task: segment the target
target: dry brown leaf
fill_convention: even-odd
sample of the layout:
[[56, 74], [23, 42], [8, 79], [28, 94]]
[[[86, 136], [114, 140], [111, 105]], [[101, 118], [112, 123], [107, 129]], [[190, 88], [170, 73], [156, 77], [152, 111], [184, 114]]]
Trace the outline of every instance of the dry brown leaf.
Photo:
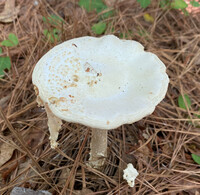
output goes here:
[[139, 157], [147, 162], [148, 162], [149, 156], [151, 156], [151, 153], [147, 145], [148, 144], [143, 144], [142, 140], [138, 140], [138, 142], [140, 146], [138, 150], [138, 152], [136, 152], [138, 157]]
[[17, 14], [18, 14], [20, 9], [19, 10], [19, 6], [15, 7], [15, 0], [6, 0], [5, 3], [5, 4], [3, 12], [0, 13], [0, 22], [7, 23], [12, 22], [15, 18], [16, 20]]
[[137, 161], [138, 167], [139, 169], [137, 170], [143, 169], [149, 162], [149, 157], [151, 156], [151, 152], [147, 145], [148, 144], [143, 144], [142, 140], [138, 140], [138, 143], [140, 146], [135, 153], [134, 152], [136, 159], [137, 157], [138, 163]]
[[1, 108], [5, 108], [7, 105], [8, 100], [10, 99], [11, 95], [10, 94], [6, 96], [1, 98], [0, 100], [0, 104]]
[[[18, 169], [18, 174], [23, 175], [24, 173], [22, 172], [26, 169], [30, 171], [29, 172], [28, 174], [26, 172], [26, 177], [27, 175], [30, 177], [37, 175], [36, 174], [33, 170], [33, 169], [28, 169], [30, 168], [31, 162], [33, 162], [29, 159], [30, 160], [25, 160], [24, 162], [20, 162]], [[20, 179], [22, 179], [26, 178], [25, 177], [24, 175], [23, 178]]]
[[[186, 188], [183, 190], [189, 194], [193, 195], [196, 194], [194, 195], [198, 194], [196, 195], [200, 194], [198, 193], [199, 191], [199, 184], [198, 182], [186, 179], [183, 179], [179, 180], [173, 181], [180, 186], [188, 187], [188, 189]], [[195, 186], [196, 184], [196, 188]], [[191, 189], [190, 187], [191, 185]]]
[[[70, 169], [69, 168], [66, 168], [62, 169], [62, 171], [60, 177], [59, 177], [60, 179], [58, 183], [58, 185], [64, 187], [65, 183], [66, 183], [66, 179], [69, 177], [70, 173]], [[75, 190], [73, 191], [73, 195], [88, 195], [93, 193], [94, 192], [89, 189], [85, 188], [81, 189], [83, 190]], [[69, 187], [70, 185], [69, 189], [73, 187], [73, 178], [70, 182]], [[71, 193], [67, 193], [67, 195], [69, 194]]]
[[46, 125], [46, 121], [44, 120], [42, 120], [35, 123], [34, 127], [31, 127], [29, 131], [24, 138], [25, 141], [29, 147], [30, 148], [34, 150], [37, 147], [42, 143], [43, 143], [45, 137], [45, 133], [42, 129], [41, 131], [41, 127], [45, 127]]
[[[31, 187], [35, 187], [34, 177], [38, 176], [37, 175], [35, 171], [31, 168], [31, 163], [33, 162], [29, 159], [30, 160], [26, 160], [24, 163], [23, 161], [19, 162], [17, 172], [18, 176], [19, 175], [21, 176], [15, 180], [17, 181], [14, 182], [19, 183], [23, 181], [23, 184], [25, 184], [24, 181], [26, 181], [26, 183], [30, 184]], [[26, 178], [31, 178], [29, 179]], [[15, 179], [14, 177], [13, 179]]]
[[18, 164], [18, 162], [14, 163], [16, 164], [12, 164], [8, 166], [4, 169], [2, 171], [2, 175], [1, 175], [3, 180], [4, 180], [5, 183], [7, 179], [10, 174], [17, 168]]
[[171, 156], [173, 152], [173, 148], [169, 146], [171, 145], [168, 144], [164, 144], [166, 145], [161, 146], [163, 154], [165, 154]]
[[5, 163], [12, 157], [13, 153], [13, 152], [15, 149], [14, 147], [7, 143], [2, 143], [0, 146], [0, 167]]
[[200, 64], [200, 55], [198, 55], [197, 59], [196, 57], [194, 62], [197, 66], [198, 65]]
[[[66, 183], [67, 178], [70, 176], [70, 171], [72, 171], [68, 168], [65, 168], [61, 170], [61, 176], [60, 174], [58, 185], [62, 187], [64, 187]], [[69, 185], [69, 189], [72, 188], [73, 188], [74, 183], [74, 179], [73, 177], [70, 181]]]
[[70, 173], [70, 169], [69, 168], [65, 168], [61, 170], [61, 174], [59, 178], [60, 178], [59, 183], [58, 181], [58, 185], [64, 187], [65, 183], [66, 183], [66, 179], [69, 177]]

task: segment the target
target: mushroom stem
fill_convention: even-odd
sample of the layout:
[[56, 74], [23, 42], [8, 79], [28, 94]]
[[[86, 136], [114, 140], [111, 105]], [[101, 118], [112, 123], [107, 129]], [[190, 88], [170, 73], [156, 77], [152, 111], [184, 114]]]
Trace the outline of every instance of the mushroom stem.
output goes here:
[[58, 137], [59, 130], [61, 129], [62, 121], [62, 120], [54, 115], [51, 111], [47, 104], [46, 103], [45, 108], [47, 115], [48, 120], [48, 124], [50, 135], [49, 139], [50, 139], [51, 148], [54, 149], [57, 147], [58, 143], [56, 141]]
[[106, 157], [107, 157], [107, 134], [108, 130], [94, 129], [92, 129], [92, 134], [90, 147], [91, 151], [90, 152], [89, 165], [94, 168], [99, 169], [104, 165]]

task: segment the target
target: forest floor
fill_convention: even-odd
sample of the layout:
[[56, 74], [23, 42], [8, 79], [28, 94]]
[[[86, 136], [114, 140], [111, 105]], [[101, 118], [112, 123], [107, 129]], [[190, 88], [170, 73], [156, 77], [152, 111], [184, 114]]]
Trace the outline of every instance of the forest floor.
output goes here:
[[[11, 21], [2, 21], [1, 14], [4, 9], [5, 1], [0, 1], [0, 42], [7, 39], [7, 43], [1, 44], [0, 65], [3, 59], [6, 67], [4, 74], [0, 79], [0, 194], [10, 194], [11, 190], [16, 186], [29, 188], [35, 190], [46, 190], [54, 194], [84, 194], [126, 195], [156, 195], [200, 195], [200, 190], [200, 46], [200, 19], [199, 14], [190, 13], [187, 15], [176, 9], [160, 8], [158, 1], [153, 1], [146, 9], [142, 8], [136, 0], [112, 1], [107, 1], [107, 6], [113, 6], [113, 14], [100, 20], [107, 25], [100, 33], [91, 28], [99, 20], [100, 13], [93, 11], [87, 11], [79, 6], [79, 1], [68, 0], [24, 1], [16, 0], [14, 10], [10, 13]], [[104, 34], [113, 34], [121, 38], [135, 40], [144, 45], [146, 51], [154, 52], [163, 62], [166, 66], [170, 81], [166, 96], [152, 114], [133, 124], [124, 125], [114, 130], [110, 130], [108, 134], [108, 156], [105, 165], [101, 171], [90, 168], [86, 164], [88, 160], [90, 141], [90, 129], [82, 125], [64, 122], [58, 138], [59, 147], [55, 151], [50, 147], [46, 113], [43, 108], [37, 106], [35, 93], [32, 82], [32, 72], [37, 62], [43, 55], [57, 44], [73, 38], [85, 36], [100, 36]], [[128, 163], [132, 163], [139, 173], [133, 188], [129, 187], [127, 183], [123, 178], [123, 170]], [[3, 112], [6, 119], [2, 118]]]

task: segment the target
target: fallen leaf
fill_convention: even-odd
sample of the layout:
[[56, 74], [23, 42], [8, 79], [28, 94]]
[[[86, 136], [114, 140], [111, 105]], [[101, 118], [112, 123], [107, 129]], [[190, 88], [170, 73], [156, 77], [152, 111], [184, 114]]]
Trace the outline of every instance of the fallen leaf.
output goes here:
[[[199, 56], [193, 59], [195, 59], [194, 62], [195, 65], [199, 65], [200, 63], [200, 55], [197, 55]], [[198, 53], [197, 52], [197, 54], [198, 54]]]
[[169, 144], [166, 144], [162, 146], [161, 147], [163, 154], [165, 154], [169, 156], [171, 156], [173, 152], [173, 148], [172, 147], [171, 148]]
[[66, 179], [69, 177], [70, 173], [70, 169], [69, 168], [65, 168], [61, 170], [61, 173], [59, 179], [60, 179], [58, 183], [58, 185], [64, 187], [65, 183], [66, 183]]
[[[180, 186], [180, 187], [182, 186], [187, 187], [183, 190], [187, 193], [186, 194], [194, 195], [198, 194], [197, 195], [199, 194], [195, 192], [199, 191], [199, 184], [198, 182], [183, 178], [177, 180], [175, 181], [174, 179], [174, 185]], [[177, 193], [175, 194], [177, 195]]]
[[148, 144], [145, 144], [141, 141], [143, 140], [138, 140], [139, 147], [135, 153], [134, 153], [136, 158], [138, 159], [138, 167], [139, 169], [137, 170], [140, 170], [144, 168], [149, 162], [149, 156], [150, 158], [152, 153], [148, 147]]
[[12, 157], [13, 153], [13, 152], [15, 149], [14, 147], [7, 143], [2, 143], [0, 146], [0, 167], [5, 163]]
[[150, 149], [149, 149], [147, 144], [143, 144], [142, 140], [138, 140], [138, 142], [140, 146], [138, 149], [138, 156], [140, 157], [147, 162], [148, 162], [149, 158], [151, 155]]
[[149, 14], [147, 13], [143, 15], [145, 21], [148, 22], [153, 23], [154, 22], [154, 18]]
[[7, 106], [8, 102], [9, 98], [10, 100], [11, 95], [10, 94], [4, 97], [1, 97], [0, 102], [0, 106], [1, 108], [5, 108]]
[[29, 159], [24, 158], [26, 159], [21, 159], [18, 163], [18, 167], [16, 173], [19, 177], [17, 178], [15, 178], [15, 182], [18, 183], [22, 183], [24, 187], [25, 183], [26, 185], [30, 185], [33, 189], [37, 184], [35, 183], [35, 179], [36, 179], [38, 175], [37, 174], [31, 167], [32, 161]]
[[17, 168], [18, 164], [18, 162], [14, 163], [16, 164], [12, 164], [8, 167], [4, 169], [3, 168], [2, 174], [3, 175], [1, 175], [5, 183], [6, 183], [8, 176]]
[[20, 8], [19, 10], [19, 6], [15, 7], [15, 0], [6, 0], [5, 3], [5, 4], [3, 12], [0, 13], [0, 22], [7, 23], [12, 22], [17, 17], [17, 13], [18, 15]]
[[41, 143], [44, 143], [45, 135], [45, 133], [42, 129], [41, 131], [41, 127], [46, 127], [46, 121], [42, 120], [40, 121], [39, 121], [32, 127], [30, 129], [27, 133], [24, 138], [24, 140], [27, 144], [29, 147], [30, 148], [33, 150], [39, 146], [40, 146]]

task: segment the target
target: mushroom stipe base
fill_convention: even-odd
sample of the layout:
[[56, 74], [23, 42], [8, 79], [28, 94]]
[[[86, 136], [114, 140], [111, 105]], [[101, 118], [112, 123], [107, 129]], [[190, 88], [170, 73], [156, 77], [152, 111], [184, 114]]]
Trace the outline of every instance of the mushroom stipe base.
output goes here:
[[94, 129], [92, 129], [91, 141], [90, 146], [91, 151], [90, 152], [90, 156], [88, 165], [94, 168], [99, 169], [103, 166], [107, 157], [107, 138], [108, 130]]

